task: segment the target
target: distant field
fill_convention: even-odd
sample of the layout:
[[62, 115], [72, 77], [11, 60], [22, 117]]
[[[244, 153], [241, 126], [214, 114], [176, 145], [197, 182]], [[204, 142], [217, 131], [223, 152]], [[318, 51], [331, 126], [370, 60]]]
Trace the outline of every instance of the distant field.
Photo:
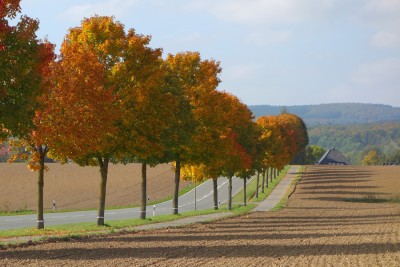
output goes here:
[[[53, 200], [55, 200], [57, 208], [63, 210], [78, 209], [97, 208], [100, 178], [99, 167], [81, 167], [75, 164], [69, 164], [63, 165], [56, 163], [48, 164], [50, 170], [45, 173], [44, 200], [44, 206], [45, 210], [51, 210]], [[0, 211], [31, 210], [36, 210], [37, 178], [37, 173], [29, 171], [25, 164], [19, 163], [8, 164], [6, 163], [0, 163]], [[110, 164], [109, 171], [106, 204], [108, 206], [114, 206], [139, 204], [141, 195], [141, 164], [115, 165]], [[152, 168], [148, 168], [148, 179], [147, 190], [151, 200], [157, 200], [162, 199], [173, 194], [174, 175], [170, 165], [165, 164]], [[182, 188], [188, 183], [181, 183]]]

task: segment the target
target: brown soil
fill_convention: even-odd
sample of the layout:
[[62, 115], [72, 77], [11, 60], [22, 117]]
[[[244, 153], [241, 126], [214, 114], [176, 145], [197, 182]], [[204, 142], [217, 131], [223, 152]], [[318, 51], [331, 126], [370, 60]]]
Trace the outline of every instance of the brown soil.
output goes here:
[[0, 252], [0, 265], [5, 266], [186, 266], [400, 266], [400, 203], [368, 203], [346, 202], [342, 200], [367, 193], [383, 192], [386, 187], [391, 192], [400, 192], [400, 187], [394, 188], [394, 182], [399, 180], [400, 167], [370, 168], [348, 167], [324, 167], [310, 166], [288, 203], [288, 207], [278, 212], [256, 212], [239, 217], [206, 224], [198, 224], [187, 227], [118, 235], [65, 242], [40, 244], [23, 248], [10, 249]]
[[[75, 164], [67, 164], [63, 165], [55, 163], [53, 164], [47, 164], [50, 170], [45, 173], [44, 202], [44, 206], [45, 210], [51, 210], [53, 200], [55, 200], [57, 208], [61, 210], [65, 210], [97, 208], [100, 178], [99, 167], [81, 167]], [[25, 164], [19, 163], [7, 164], [3, 162], [0, 166], [0, 211], [29, 210], [36, 210], [37, 180], [37, 173], [29, 171]], [[141, 190], [141, 164], [115, 165], [111, 164], [109, 168], [106, 203], [107, 206], [136, 205], [140, 204]], [[147, 181], [147, 190], [151, 200], [158, 200], [173, 195], [174, 181], [174, 175], [170, 165], [164, 164], [152, 168], [148, 167]], [[181, 186], [187, 186], [188, 183], [182, 181]]]

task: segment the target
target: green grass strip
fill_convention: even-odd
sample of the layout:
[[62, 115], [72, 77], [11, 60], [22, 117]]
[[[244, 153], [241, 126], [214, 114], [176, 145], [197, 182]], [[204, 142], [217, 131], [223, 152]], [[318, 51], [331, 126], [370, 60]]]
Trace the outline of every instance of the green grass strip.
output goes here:
[[[107, 221], [105, 226], [98, 226], [93, 222], [79, 223], [49, 226], [41, 230], [34, 228], [28, 228], [9, 230], [0, 230], [0, 238], [6, 239], [10, 239], [13, 241], [0, 242], [0, 247], [5, 247], [14, 244], [30, 242], [36, 242], [50, 239], [54, 240], [61, 239], [86, 237], [90, 236], [111, 234], [120, 231], [129, 232], [133, 232], [135, 231], [134, 227], [142, 225], [173, 221], [194, 216], [216, 213], [227, 213], [227, 217], [232, 216], [236, 216], [248, 212], [256, 206], [251, 204], [247, 206], [239, 205], [233, 205], [233, 210], [229, 211], [226, 205], [221, 205], [219, 210], [212, 209], [199, 211], [192, 211], [176, 215], [160, 215], [146, 218], [145, 220], [139, 219], [130, 219], [114, 221]], [[15, 241], [11, 239], [16, 238]]]
[[[261, 186], [262, 178], [260, 174], [259, 188], [260, 186], [259, 191], [258, 198], [255, 198], [255, 194], [257, 183], [257, 179], [255, 178], [249, 183], [247, 185], [247, 194], [246, 192], [248, 204], [249, 203], [258, 203], [264, 200], [269, 196], [272, 191], [281, 180], [286, 174], [290, 167], [291, 166], [287, 166], [279, 173], [278, 177], [271, 182], [269, 180], [268, 184], [268, 188], [264, 188], [264, 193], [261, 193]], [[240, 192], [233, 197], [233, 202], [236, 203], [243, 203], [243, 192], [244, 194], [243, 188]]]

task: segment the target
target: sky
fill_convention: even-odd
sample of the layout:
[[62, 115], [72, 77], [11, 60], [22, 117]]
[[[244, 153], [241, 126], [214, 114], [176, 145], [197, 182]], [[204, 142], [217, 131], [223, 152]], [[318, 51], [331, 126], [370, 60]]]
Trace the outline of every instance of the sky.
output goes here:
[[239, 97], [247, 105], [297, 105], [350, 102], [384, 104], [400, 107], [400, 0], [185, 0], [21, 0], [22, 13], [40, 20], [40, 28], [38, 36], [56, 44], [58, 50], [69, 28], [80, 26], [82, 19], [95, 15], [113, 16], [124, 25], [126, 30], [134, 28], [136, 33], [152, 36], [151, 47], [163, 49], [164, 55], [187, 51], [199, 51], [203, 59], [214, 59], [219, 61], [223, 70], [220, 76], [222, 82], [217, 89], [229, 92]]

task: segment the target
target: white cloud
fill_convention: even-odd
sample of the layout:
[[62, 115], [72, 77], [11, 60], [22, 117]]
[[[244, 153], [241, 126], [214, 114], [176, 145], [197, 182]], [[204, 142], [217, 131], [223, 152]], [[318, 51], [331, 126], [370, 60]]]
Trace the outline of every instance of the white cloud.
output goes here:
[[338, 20], [345, 21], [349, 19], [353, 19], [362, 25], [373, 29], [371, 40], [371, 45], [375, 47], [381, 47], [385, 48], [392, 47], [400, 47], [400, 0], [355, 0], [351, 1], [345, 0], [217, 0], [193, 0], [183, 5], [183, 10], [187, 12], [206, 12], [218, 19], [226, 22], [237, 23], [243, 25], [265, 27], [280, 27], [280, 29], [284, 29], [288, 26], [292, 27], [297, 24], [308, 21], [314, 23], [319, 23], [323, 21]]
[[325, 18], [333, 13], [338, 14], [336, 11], [343, 8], [343, 2], [349, 6], [353, 6], [343, 0], [221, 0], [217, 1], [213, 0], [194, 0], [186, 5], [186, 10], [193, 11], [205, 11], [224, 21], [248, 24], [253, 25], [260, 25], [282, 23], [294, 23], [300, 21], [312, 19], [321, 19]]
[[274, 31], [270, 30], [265, 30], [267, 31], [258, 31], [250, 32], [246, 37], [244, 41], [247, 45], [266, 46], [272, 44], [285, 42], [289, 40], [290, 40], [291, 36], [292, 36], [292, 32], [288, 30], [278, 30]]
[[225, 68], [224, 67], [223, 73], [224, 77], [225, 77], [230, 81], [241, 81], [251, 79], [251, 77], [256, 77], [264, 72], [264, 65], [260, 64], [241, 64], [239, 65], [231, 65]]
[[356, 18], [363, 24], [368, 26], [375, 30], [375, 32], [371, 40], [371, 45], [375, 47], [379, 47], [388, 48], [392, 47], [396, 48], [400, 47], [400, 1], [398, 0], [364, 0], [365, 3], [358, 14], [356, 14]]
[[108, 0], [100, 2], [91, 4], [90, 3], [86, 4], [74, 5], [69, 8], [63, 13], [62, 17], [65, 19], [76, 22], [77, 21], [81, 21], [84, 17], [88, 17], [92, 16], [96, 14], [101, 15], [111, 16], [115, 16], [118, 18], [122, 16], [131, 10], [134, 6], [138, 4], [139, 0]]
[[[400, 58], [386, 58], [360, 66], [360, 67], [354, 75], [352, 79], [354, 83], [367, 87], [372, 88], [381, 89], [377, 87], [397, 87], [400, 83], [400, 75], [399, 77], [400, 69]], [[397, 88], [398, 91], [400, 88]]]
[[395, 106], [400, 107], [400, 92], [399, 88], [400, 80], [400, 58], [387, 58], [385, 59], [379, 60], [362, 65], [354, 73], [347, 84], [343, 84], [327, 90], [326, 97], [328, 99], [332, 102], [352, 102], [375, 103], [383, 103]]
[[268, 0], [270, 1], [254, 0], [247, 1], [239, 0], [222, 0], [218, 1], [208, 0], [198, 0], [187, 5], [193, 10], [202, 10], [210, 13], [219, 19], [224, 21], [251, 24], [263, 24], [266, 22], [280, 22], [295, 21], [301, 18], [301, 12], [297, 12], [298, 5], [292, 0]]
[[374, 47], [388, 48], [395, 47], [400, 47], [400, 35], [399, 33], [391, 32], [377, 32], [373, 37], [371, 43]]

